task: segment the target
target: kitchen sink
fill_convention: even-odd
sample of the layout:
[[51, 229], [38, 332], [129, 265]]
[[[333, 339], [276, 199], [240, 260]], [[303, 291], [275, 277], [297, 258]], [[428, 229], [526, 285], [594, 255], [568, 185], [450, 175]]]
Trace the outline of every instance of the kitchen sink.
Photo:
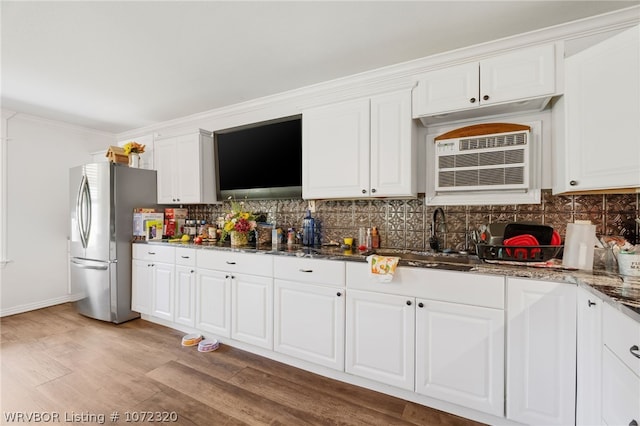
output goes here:
[[396, 249], [376, 249], [373, 253], [383, 256], [393, 256], [400, 257], [402, 260], [410, 262], [418, 262], [437, 265], [437, 264], [458, 265], [468, 267], [463, 269], [471, 269], [475, 265], [482, 263], [480, 259], [476, 256], [466, 254], [452, 253], [426, 252], [421, 252]]

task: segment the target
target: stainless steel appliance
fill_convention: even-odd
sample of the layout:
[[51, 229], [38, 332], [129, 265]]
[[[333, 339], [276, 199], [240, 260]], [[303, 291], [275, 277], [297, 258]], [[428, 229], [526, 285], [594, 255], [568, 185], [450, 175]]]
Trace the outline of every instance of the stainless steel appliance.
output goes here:
[[133, 168], [118, 164], [105, 162], [88, 164], [70, 169], [70, 277], [72, 292], [81, 294], [82, 298], [75, 303], [78, 312], [91, 318], [118, 323], [137, 318], [139, 314], [131, 310], [131, 243], [133, 232], [133, 208], [138, 207], [156, 207], [156, 171]]

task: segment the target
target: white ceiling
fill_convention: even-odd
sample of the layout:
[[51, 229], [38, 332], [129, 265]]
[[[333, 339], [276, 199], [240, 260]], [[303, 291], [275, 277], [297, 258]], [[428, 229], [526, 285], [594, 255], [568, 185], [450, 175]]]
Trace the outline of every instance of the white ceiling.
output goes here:
[[39, 2], [2, 0], [0, 4], [1, 22], [1, 104], [2, 108], [116, 133], [145, 126], [442, 52], [639, 4], [640, 1], [298, 1], [199, 1], [193, 2], [161, 1], [117, 2], [103, 1]]

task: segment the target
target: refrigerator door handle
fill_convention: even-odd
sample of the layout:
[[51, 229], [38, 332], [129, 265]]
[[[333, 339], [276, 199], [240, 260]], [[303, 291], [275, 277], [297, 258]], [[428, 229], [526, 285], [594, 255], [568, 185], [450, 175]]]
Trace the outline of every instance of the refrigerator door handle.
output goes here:
[[85, 269], [102, 270], [106, 270], [108, 269], [108, 265], [100, 266], [91, 265], [73, 260], [70, 262], [76, 265], [81, 269]]
[[92, 212], [91, 211], [91, 200], [89, 184], [87, 177], [83, 174], [80, 184], [76, 207], [77, 209], [79, 232], [83, 248], [87, 248], [90, 233]]

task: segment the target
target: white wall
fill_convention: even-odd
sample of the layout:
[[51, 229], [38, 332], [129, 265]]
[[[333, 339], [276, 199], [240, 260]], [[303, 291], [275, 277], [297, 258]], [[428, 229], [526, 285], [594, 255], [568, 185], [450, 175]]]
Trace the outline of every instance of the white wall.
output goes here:
[[115, 145], [115, 135], [105, 133], [18, 113], [7, 120], [2, 121], [3, 131], [4, 157], [0, 159], [6, 181], [3, 187], [5, 191], [6, 207], [1, 214], [6, 218], [6, 229], [0, 230], [0, 237], [5, 243], [5, 253], [0, 253], [7, 262], [0, 270], [0, 317], [56, 304], [71, 300], [68, 288], [68, 265], [67, 250], [69, 198], [68, 192], [68, 168], [92, 161], [90, 153], [100, 150], [106, 151], [109, 145]]

